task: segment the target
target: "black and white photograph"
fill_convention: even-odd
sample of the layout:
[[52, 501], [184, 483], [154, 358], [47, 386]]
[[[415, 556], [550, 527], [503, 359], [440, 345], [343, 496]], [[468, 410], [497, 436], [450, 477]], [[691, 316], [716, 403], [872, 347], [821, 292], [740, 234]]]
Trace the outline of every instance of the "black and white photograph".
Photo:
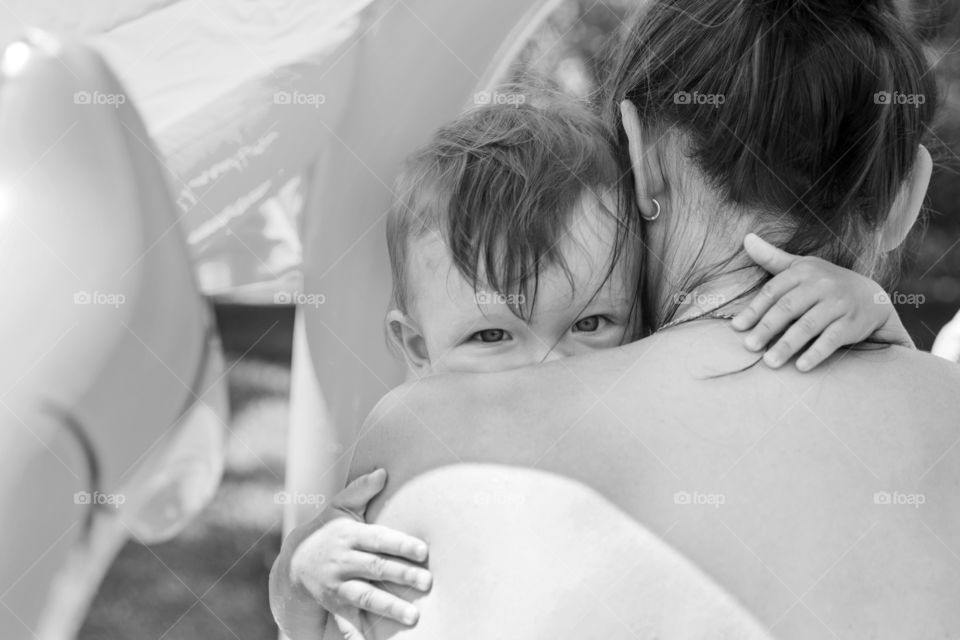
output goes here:
[[960, 640], [960, 0], [0, 0], [0, 640]]

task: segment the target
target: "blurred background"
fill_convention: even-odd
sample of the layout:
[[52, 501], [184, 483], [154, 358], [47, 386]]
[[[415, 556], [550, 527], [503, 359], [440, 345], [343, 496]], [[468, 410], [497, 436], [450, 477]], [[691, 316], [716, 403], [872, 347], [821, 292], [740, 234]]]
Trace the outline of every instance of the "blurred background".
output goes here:
[[[231, 417], [226, 472], [214, 502], [186, 530], [170, 542], [149, 546], [129, 542], [111, 567], [78, 636], [84, 640], [139, 638], [180, 640], [221, 639], [260, 640], [277, 637], [267, 603], [267, 575], [280, 546], [283, 479], [285, 464], [293, 311], [285, 288], [296, 282], [300, 247], [295, 234], [308, 172], [292, 161], [282, 175], [265, 179], [256, 175], [258, 154], [286, 152], [267, 126], [256, 145], [224, 151], [223, 159], [196, 161], [190, 153], [191, 129], [168, 126], [164, 120], [166, 105], [144, 90], [141, 108], [173, 173], [184, 185], [177, 199], [185, 215], [185, 231], [204, 291], [216, 302], [216, 315], [227, 357]], [[937, 164], [928, 200], [925, 228], [911, 240], [904, 274], [895, 290], [921, 303], [899, 307], [917, 345], [928, 350], [938, 329], [960, 308], [960, 19], [960, 0], [913, 0], [908, 7], [913, 25], [927, 47], [933, 70], [939, 80], [944, 104], [929, 141]], [[517, 76], [531, 71], [548, 76], [567, 91], [579, 95], [589, 95], [603, 73], [602, 49], [631, 4], [628, 0], [566, 0], [530, 40], [514, 63]], [[248, 182], [246, 199], [225, 199], [213, 225], [208, 212], [196, 211], [193, 190], [201, 191], [208, 204], [219, 194], [205, 183], [213, 169], [223, 171], [242, 168], [218, 188], [234, 190], [229, 181]], [[192, 52], [197, 40], [210, 35], [193, 27], [195, 15], [185, 14], [173, 24], [175, 52]], [[103, 7], [103, 24], [83, 24], [86, 34], [106, 33], [128, 9], [114, 3], [92, 2]], [[310, 15], [319, 22], [356, 4], [356, 12], [368, 2], [318, 2]], [[17, 19], [3, 22], [5, 9], [0, 7], [0, 44], [31, 14], [28, 3], [15, 3]], [[213, 102], [195, 121], [216, 121], [233, 117], [237, 102]], [[227, 5], [253, 22], [264, 18], [251, 4], [212, 0], [204, 9], [215, 13]], [[312, 55], [323, 56], [322, 39], [341, 37], [335, 33], [318, 33]], [[178, 4], [171, 0], [149, 0], [150, 10], [163, 10]], [[130, 66], [129, 58], [107, 56], [116, 67]], [[148, 66], [124, 81], [151, 73]]]

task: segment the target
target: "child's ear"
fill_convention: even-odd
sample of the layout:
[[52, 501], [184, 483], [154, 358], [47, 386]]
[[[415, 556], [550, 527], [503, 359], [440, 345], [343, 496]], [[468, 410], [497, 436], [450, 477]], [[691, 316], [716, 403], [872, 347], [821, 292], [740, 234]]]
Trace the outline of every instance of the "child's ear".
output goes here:
[[910, 178], [903, 185], [892, 207], [882, 234], [882, 251], [891, 252], [902, 244], [918, 217], [928, 188], [932, 172], [933, 163], [929, 152], [924, 146], [920, 145]]
[[403, 355], [410, 369], [420, 375], [424, 375], [430, 367], [430, 360], [425, 341], [418, 327], [406, 314], [397, 309], [391, 309], [386, 317], [387, 332], [391, 342]]

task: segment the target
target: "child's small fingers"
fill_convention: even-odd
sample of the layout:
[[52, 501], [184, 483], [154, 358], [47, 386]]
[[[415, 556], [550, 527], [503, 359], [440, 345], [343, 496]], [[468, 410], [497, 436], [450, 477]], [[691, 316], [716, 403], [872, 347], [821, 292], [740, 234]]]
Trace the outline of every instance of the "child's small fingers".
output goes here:
[[801, 355], [796, 364], [798, 370], [802, 372], [808, 372], [821, 364], [842, 346], [853, 343], [853, 339], [846, 340], [843, 335], [843, 330], [839, 323], [835, 323], [824, 331], [810, 347]]
[[812, 308], [789, 327], [783, 335], [764, 355], [764, 363], [773, 368], [778, 368], [787, 362], [803, 349], [803, 347], [819, 336], [823, 335], [834, 336], [836, 328], [829, 330], [842, 315], [840, 311], [827, 305], [820, 304]]
[[358, 609], [369, 612], [380, 617], [387, 618], [408, 626], [415, 624], [419, 616], [418, 610], [411, 604], [366, 582], [358, 580], [350, 580], [341, 585], [338, 594], [343, 601]]
[[770, 273], [775, 275], [787, 270], [799, 257], [784, 251], [764, 240], [755, 234], [751, 233], [746, 236], [743, 243], [744, 249], [753, 261]]
[[344, 615], [334, 614], [335, 622], [340, 632], [343, 636], [344, 640], [366, 640], [360, 630], [361, 624], [359, 614], [359, 610], [351, 615]]
[[793, 274], [787, 273], [775, 277], [766, 283], [754, 297], [746, 308], [736, 315], [731, 324], [735, 330], [742, 331], [753, 328], [775, 304], [798, 285], [798, 280]]
[[386, 484], [387, 475], [385, 470], [377, 469], [369, 473], [358, 477], [348, 484], [333, 500], [334, 507], [348, 510], [357, 514], [363, 514], [368, 503], [378, 494], [382, 491]]
[[403, 586], [411, 587], [425, 592], [430, 590], [432, 583], [432, 575], [428, 570], [405, 562], [374, 554], [359, 552], [354, 552], [345, 558], [343, 569], [344, 573], [353, 579], [380, 582], [387, 582]]
[[792, 322], [806, 313], [813, 307], [816, 302], [815, 296], [801, 288], [796, 288], [791, 290], [778, 299], [762, 316], [744, 340], [745, 347], [753, 351], [759, 351], [767, 345], [778, 335], [784, 332]]
[[358, 530], [354, 544], [356, 549], [373, 553], [385, 554], [403, 558], [416, 562], [424, 562], [428, 555], [428, 546], [422, 540], [393, 529], [380, 525], [369, 524], [363, 526]]

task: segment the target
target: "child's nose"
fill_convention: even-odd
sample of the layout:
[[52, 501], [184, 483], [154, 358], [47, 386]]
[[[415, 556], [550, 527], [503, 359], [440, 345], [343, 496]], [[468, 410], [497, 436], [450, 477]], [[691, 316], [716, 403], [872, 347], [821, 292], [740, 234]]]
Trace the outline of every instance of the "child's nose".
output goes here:
[[542, 354], [539, 360], [541, 362], [548, 362], [561, 359], [572, 355], [569, 351], [569, 347], [562, 342], [555, 344], [544, 344], [542, 350]]
[[545, 353], [543, 358], [541, 358], [540, 362], [548, 362], [560, 359], [564, 357], [562, 354], [558, 353], [557, 349], [554, 348], [549, 350]]

